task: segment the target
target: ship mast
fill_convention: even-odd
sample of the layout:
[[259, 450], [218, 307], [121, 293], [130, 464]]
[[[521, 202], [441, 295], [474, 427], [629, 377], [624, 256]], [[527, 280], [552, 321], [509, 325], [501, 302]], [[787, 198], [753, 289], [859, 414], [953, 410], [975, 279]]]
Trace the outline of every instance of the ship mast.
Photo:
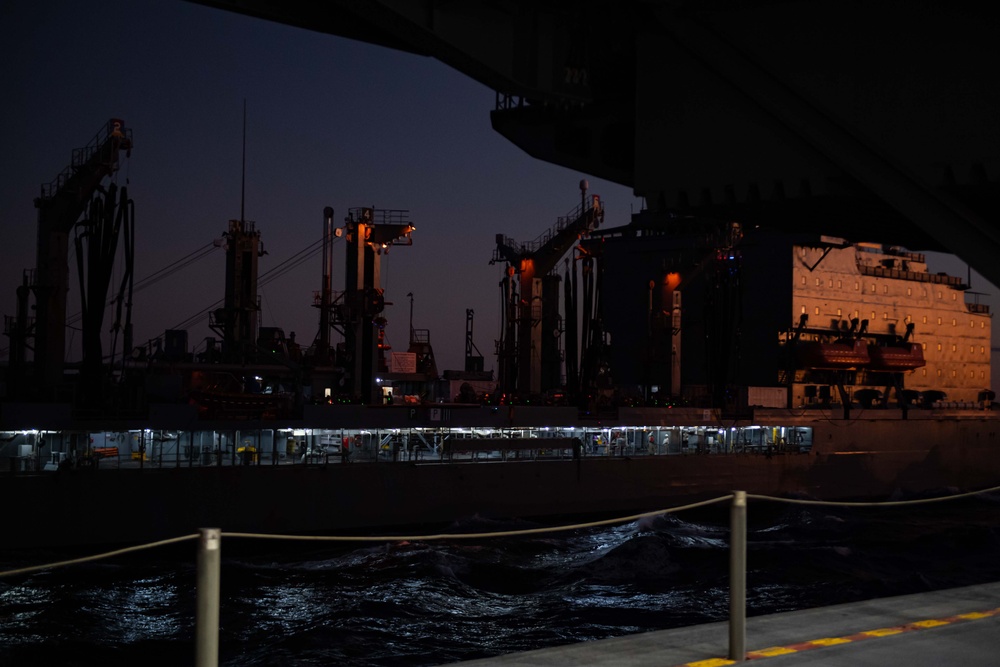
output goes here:
[[223, 338], [223, 357], [229, 362], [241, 362], [254, 355], [256, 340], [259, 306], [257, 291], [258, 277], [258, 258], [265, 254], [254, 222], [245, 220], [246, 109], [246, 103], [244, 100], [244, 117], [241, 186], [240, 220], [229, 220], [227, 231], [223, 235], [226, 241], [225, 305], [211, 313], [209, 326]]

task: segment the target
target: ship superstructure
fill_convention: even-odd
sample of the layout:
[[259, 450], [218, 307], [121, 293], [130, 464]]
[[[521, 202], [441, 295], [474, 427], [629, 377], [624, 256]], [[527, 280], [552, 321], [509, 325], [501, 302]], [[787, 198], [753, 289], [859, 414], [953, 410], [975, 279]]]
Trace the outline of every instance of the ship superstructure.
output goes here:
[[905, 249], [812, 234], [787, 234], [759, 227], [745, 229], [737, 223], [680, 218], [650, 218], [640, 213], [628, 226], [593, 232], [582, 244], [586, 254], [598, 257], [598, 270], [605, 295], [600, 320], [604, 333], [601, 344], [623, 398], [647, 402], [712, 406], [736, 413], [754, 405], [770, 407], [851, 406], [873, 407], [930, 405], [936, 402], [989, 405], [991, 312], [959, 277], [929, 272], [925, 256]]
[[[807, 315], [807, 326], [780, 337], [786, 345], [798, 335], [800, 343], [824, 345], [848, 338], [862, 341], [864, 356], [844, 366], [854, 372], [851, 385], [855, 395], [866, 390], [885, 392], [886, 385], [895, 387], [889, 374], [905, 374], [906, 400], [943, 400], [972, 404], [985, 400], [990, 384], [991, 315], [987, 305], [978, 302], [960, 277], [928, 272], [925, 255], [900, 248], [822, 237], [815, 244], [797, 244], [791, 248], [792, 285], [790, 321], [798, 322]], [[792, 405], [809, 405], [831, 397], [830, 384], [814, 381], [821, 379], [822, 360], [799, 355], [792, 390]], [[851, 322], [857, 322], [855, 334], [851, 335]]]
[[[258, 267], [265, 255], [257, 225], [239, 218], [224, 235], [226, 251], [225, 299], [210, 321], [222, 343], [189, 352], [186, 330], [166, 331], [159, 345], [126, 346], [120, 362], [104, 363], [98, 346], [76, 383], [68, 365], [55, 373], [43, 347], [28, 360], [27, 280], [19, 291], [20, 314], [6, 330], [17, 345], [6, 380], [31, 378], [30, 391], [7, 392], [0, 404], [0, 454], [11, 474], [0, 478], [0, 506], [12, 511], [5, 535], [15, 547], [159, 539], [213, 525], [230, 530], [316, 532], [446, 524], [467, 516], [542, 518], [644, 512], [741, 488], [759, 494], [805, 494], [827, 499], [855, 499], [948, 488], [977, 489], [1000, 483], [999, 434], [989, 384], [991, 315], [959, 278], [928, 272], [925, 256], [904, 249], [718, 220], [640, 212], [626, 226], [602, 228], [606, 204], [581, 183], [581, 205], [531, 244], [518, 244], [499, 234], [494, 261], [505, 262], [502, 339], [497, 346], [500, 378], [486, 372], [473, 340], [473, 310], [467, 309], [465, 370], [438, 373], [428, 330], [414, 328], [412, 291], [407, 352], [392, 351], [387, 342], [380, 260], [392, 246], [412, 244], [408, 211], [354, 208], [335, 230], [333, 208], [324, 208], [321, 284], [313, 303], [319, 314], [319, 332], [311, 345], [302, 347], [278, 326], [259, 326]], [[110, 251], [88, 256], [87, 299], [103, 300]], [[345, 290], [331, 290], [334, 241], [343, 239]], [[93, 311], [92, 329], [99, 333], [101, 312]], [[119, 225], [101, 204], [111, 232]], [[266, 499], [290, 497], [302, 502], [272, 503]]]

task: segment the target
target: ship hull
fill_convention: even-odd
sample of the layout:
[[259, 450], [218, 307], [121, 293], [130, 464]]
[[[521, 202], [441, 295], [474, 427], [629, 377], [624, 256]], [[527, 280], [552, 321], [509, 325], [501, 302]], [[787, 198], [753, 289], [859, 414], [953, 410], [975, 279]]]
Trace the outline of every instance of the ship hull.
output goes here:
[[8, 548], [74, 546], [141, 542], [190, 534], [203, 527], [218, 527], [228, 532], [383, 534], [412, 535], [427, 529], [440, 530], [468, 518], [558, 521], [656, 511], [741, 490], [754, 494], [837, 500], [880, 500], [915, 494], [976, 490], [1000, 484], [1000, 422], [988, 412], [968, 417], [946, 417], [929, 412], [913, 411], [907, 416], [841, 420], [781, 414], [786, 423], [793, 418], [813, 429], [813, 446], [805, 452], [706, 453], [651, 456], [593, 456], [507, 460], [330, 463], [326, 465], [263, 465], [125, 469], [67, 470], [45, 474], [11, 474], [0, 482], [0, 501], [8, 508], [3, 541]]

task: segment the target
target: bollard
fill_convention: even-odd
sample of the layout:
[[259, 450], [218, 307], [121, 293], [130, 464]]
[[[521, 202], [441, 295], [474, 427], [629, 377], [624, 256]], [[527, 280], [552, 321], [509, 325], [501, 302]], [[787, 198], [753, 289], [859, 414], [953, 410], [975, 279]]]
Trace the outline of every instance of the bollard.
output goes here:
[[740, 662], [745, 660], [746, 650], [746, 491], [734, 491], [733, 502], [731, 510], [730, 557], [730, 611], [729, 634], [729, 660]]
[[221, 530], [217, 528], [202, 528], [200, 532], [197, 560], [197, 572], [196, 635], [195, 639], [196, 667], [217, 667], [219, 655], [219, 628], [221, 541]]

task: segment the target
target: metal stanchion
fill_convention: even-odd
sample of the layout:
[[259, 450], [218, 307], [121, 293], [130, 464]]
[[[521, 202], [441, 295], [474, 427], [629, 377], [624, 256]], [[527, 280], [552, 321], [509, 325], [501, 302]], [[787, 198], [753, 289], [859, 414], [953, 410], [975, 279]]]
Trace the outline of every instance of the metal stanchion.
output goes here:
[[740, 662], [745, 661], [746, 651], [746, 491], [734, 491], [731, 513], [730, 552], [730, 610], [729, 633], [729, 659]]
[[219, 656], [219, 628], [221, 541], [221, 530], [217, 528], [202, 528], [200, 532], [197, 561], [197, 578], [196, 631], [195, 643], [196, 655], [196, 667], [217, 667]]

